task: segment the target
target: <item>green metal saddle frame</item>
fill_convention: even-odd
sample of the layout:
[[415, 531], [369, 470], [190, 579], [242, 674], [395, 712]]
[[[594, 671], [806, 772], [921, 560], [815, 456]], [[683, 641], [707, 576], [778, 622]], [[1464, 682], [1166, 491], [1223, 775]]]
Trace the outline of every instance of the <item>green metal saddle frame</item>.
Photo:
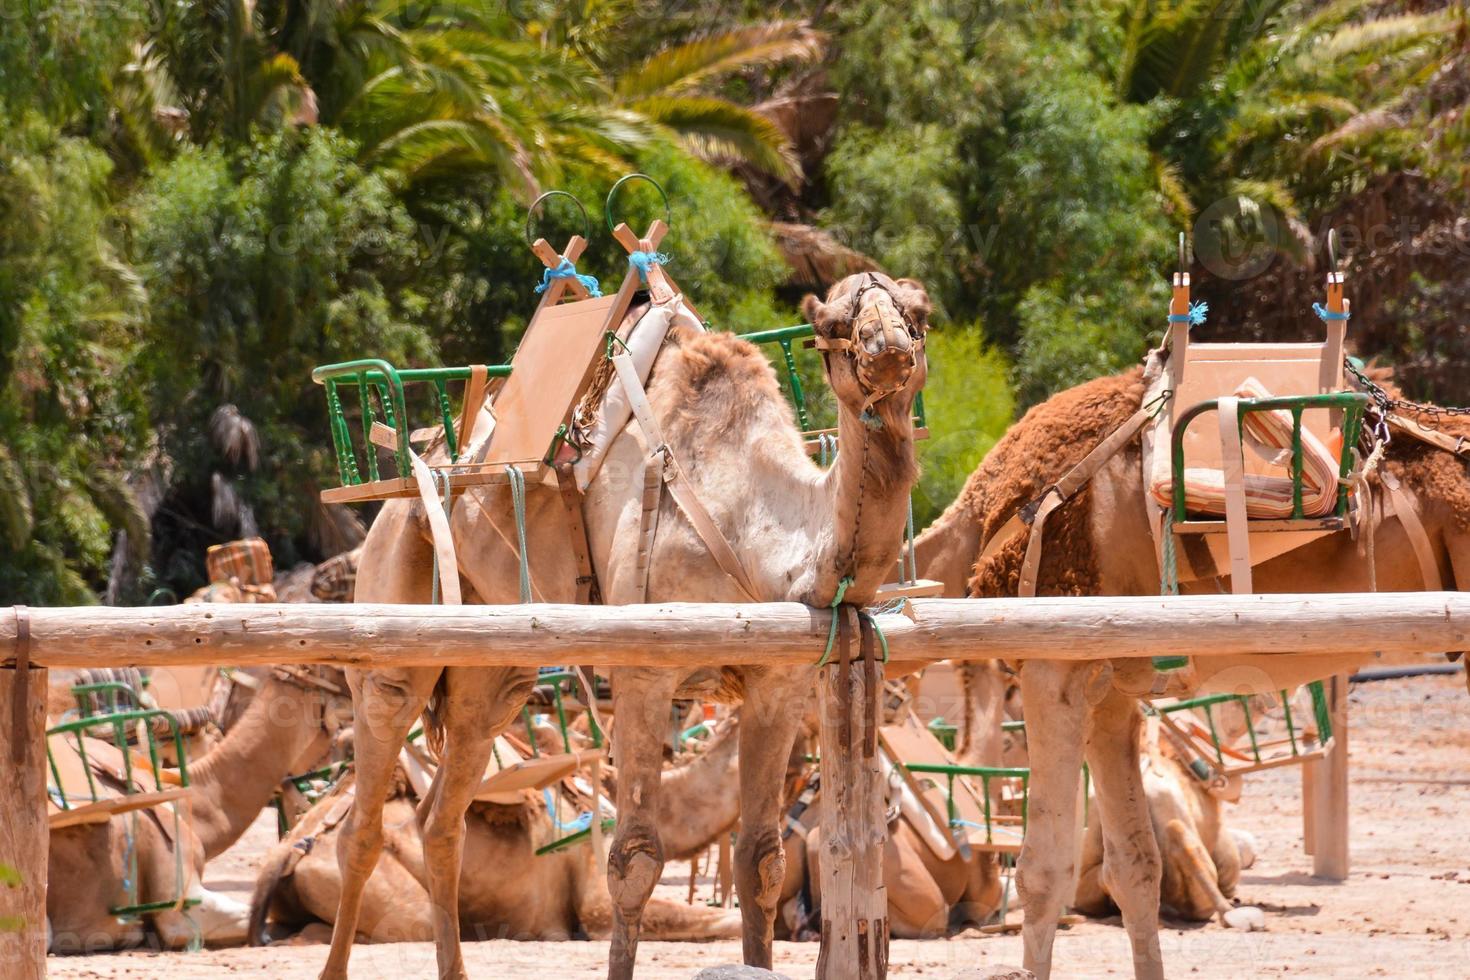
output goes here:
[[[1243, 433], [1245, 418], [1249, 413], [1284, 410], [1290, 412], [1293, 420], [1290, 471], [1293, 487], [1293, 520], [1303, 520], [1303, 472], [1302, 417], [1306, 410], [1323, 409], [1341, 412], [1342, 447], [1339, 459], [1339, 481], [1345, 480], [1353, 470], [1353, 450], [1361, 436], [1363, 415], [1369, 396], [1359, 392], [1330, 392], [1312, 395], [1241, 399], [1239, 403], [1239, 422]], [[1218, 400], [1208, 400], [1192, 406], [1179, 416], [1172, 434], [1171, 454], [1173, 499], [1172, 520], [1177, 525], [1188, 522], [1186, 499], [1184, 437], [1189, 424], [1205, 413], [1218, 410]], [[1347, 516], [1349, 497], [1347, 486], [1339, 482], [1335, 517], [1341, 520]]]
[[[401, 479], [411, 477], [408, 449], [411, 430], [407, 393], [409, 385], [430, 385], [452, 463], [459, 461], [449, 384], [468, 382], [472, 370], [469, 366], [413, 369], [398, 369], [382, 359], [370, 358], [319, 366], [312, 371], [312, 380], [324, 388], [340, 486], [353, 487], [376, 481], [381, 477], [377, 449], [366, 437], [381, 414], [381, 422], [394, 430], [397, 448], [393, 452], [394, 475]], [[741, 334], [741, 339], [760, 345], [776, 345], [780, 350], [789, 394], [810, 452], [817, 452], [816, 438], [831, 431], [812, 428], [812, 415], [792, 344], [815, 336], [811, 323]], [[350, 423], [343, 396], [344, 390], [356, 392], [361, 422], [356, 427]], [[920, 438], [927, 434], [922, 392], [915, 401], [915, 418]], [[510, 377], [510, 364], [487, 365], [489, 378]]]
[[[124, 796], [135, 794], [133, 755], [128, 731], [142, 729], [155, 790], [162, 792], [166, 787], [153, 724], [159, 720], [169, 729], [178, 762], [179, 787], [187, 788], [189, 784], [186, 747], [176, 718], [167, 711], [122, 705], [140, 705], [139, 694], [131, 686], [117, 682], [100, 682], [74, 686], [72, 691], [80, 706], [80, 717], [57, 724], [46, 731], [46, 746], [48, 765], [54, 784], [53, 800], [62, 811], [73, 810], [73, 798], [64, 785], [54, 752], [53, 739], [74, 735], [76, 748], [87, 781], [87, 797], [92, 804], [104, 801], [86, 755], [86, 739], [93, 730], [107, 729], [123, 760]], [[172, 899], [150, 902], [138, 902], [138, 868], [136, 848], [130, 845], [128, 849], [130, 863], [126, 875], [128, 902], [108, 908], [110, 913], [121, 918], [136, 920], [144, 914], [178, 908], [182, 910], [198, 905], [201, 900], [184, 897], [186, 875], [183, 865], [183, 848], [177, 845], [181, 828], [178, 809], [174, 806], [176, 893]], [[137, 817], [134, 812], [119, 815], [129, 822], [127, 832], [130, 838], [135, 835], [132, 823]], [[93, 706], [104, 701], [108, 710], [93, 714]]]

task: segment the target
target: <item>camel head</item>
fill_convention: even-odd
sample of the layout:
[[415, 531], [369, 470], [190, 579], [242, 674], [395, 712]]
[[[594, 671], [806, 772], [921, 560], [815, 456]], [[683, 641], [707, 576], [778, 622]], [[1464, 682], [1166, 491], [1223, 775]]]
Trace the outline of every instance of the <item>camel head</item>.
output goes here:
[[842, 406], [856, 412], [873, 412], [888, 422], [908, 419], [914, 399], [923, 386], [928, 371], [923, 346], [932, 305], [921, 283], [911, 279], [893, 280], [881, 273], [869, 272], [849, 276], [830, 287], [825, 302], [809, 294], [802, 303], [803, 314], [814, 326], [817, 348], [822, 351], [827, 379]]

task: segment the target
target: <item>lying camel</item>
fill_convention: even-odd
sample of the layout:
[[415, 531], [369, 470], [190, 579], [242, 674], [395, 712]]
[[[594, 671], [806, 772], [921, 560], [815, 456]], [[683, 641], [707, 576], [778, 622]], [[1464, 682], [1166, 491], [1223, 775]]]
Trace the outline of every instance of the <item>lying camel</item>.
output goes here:
[[[241, 718], [212, 751], [189, 767], [190, 791], [178, 802], [183, 816], [175, 834], [174, 804], [165, 803], [102, 820], [53, 827], [50, 836], [47, 903], [52, 953], [81, 953], [123, 948], [154, 942], [165, 948], [182, 948], [197, 937], [215, 945], [243, 942], [248, 910], [244, 905], [207, 891], [201, 881], [206, 861], [224, 851], [240, 837], [272, 797], [282, 778], [319, 756], [343, 718], [347, 699], [288, 675], [270, 677]], [[201, 900], [198, 906], [184, 910], [167, 906], [124, 921], [109, 910], [126, 902], [127, 881], [136, 882], [136, 903], [173, 902], [181, 896]], [[88, 737], [85, 748], [89, 757], [121, 773], [121, 755], [111, 743]], [[64, 783], [73, 800], [86, 784], [79, 767]], [[70, 753], [53, 738], [53, 750], [64, 764]], [[183, 883], [175, 853], [182, 852]], [[98, 774], [99, 783], [108, 784], [109, 777]]]
[[[1218, 915], [1222, 924], [1246, 930], [1264, 928], [1265, 918], [1258, 908], [1236, 905], [1233, 900], [1240, 872], [1254, 863], [1256, 845], [1251, 834], [1226, 826], [1221, 801], [1236, 802], [1240, 794], [1240, 776], [1230, 776], [1218, 790], [1197, 779], [1186, 761], [1160, 736], [1157, 722], [1150, 722], [1144, 742], [1141, 765], [1143, 784], [1153, 831], [1162, 858], [1161, 907], [1166, 914], [1192, 921], [1208, 921]], [[1085, 832], [1079, 878], [1073, 908], [1088, 916], [1108, 916], [1118, 912], [1104, 877], [1104, 836], [1100, 821], [1091, 820]]]
[[[459, 896], [459, 928], [482, 938], [557, 940], [583, 936], [602, 940], [611, 937], [613, 909], [605, 876], [598, 873], [596, 855], [590, 844], [580, 844], [537, 856], [536, 850], [568, 832], [556, 827], [542, 795], [531, 791], [516, 803], [473, 801], [467, 812], [463, 871]], [[350, 775], [313, 808], [263, 861], [252, 902], [251, 941], [265, 940], [267, 918], [277, 928], [297, 929], [315, 922], [333, 923], [342, 891], [337, 849], [342, 822], [356, 795]], [[433, 939], [435, 915], [421, 853], [421, 832], [415, 809], [422, 802], [400, 767], [384, 812], [385, 848], [363, 891], [357, 934], [371, 942], [427, 941]], [[707, 749], [690, 763], [664, 771], [659, 817], [674, 855], [685, 856], [704, 849], [735, 822], [736, 728], [733, 724], [716, 733]], [[674, 941], [734, 938], [740, 934], [740, 918], [737, 912], [653, 899], [645, 912], [644, 926], [651, 938]]]

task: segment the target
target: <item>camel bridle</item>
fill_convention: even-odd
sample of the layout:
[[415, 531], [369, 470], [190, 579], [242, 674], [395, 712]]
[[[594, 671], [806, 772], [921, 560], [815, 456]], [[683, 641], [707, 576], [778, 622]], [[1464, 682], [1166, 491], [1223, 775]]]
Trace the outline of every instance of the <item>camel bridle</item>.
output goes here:
[[[845, 354], [853, 364], [856, 377], [866, 396], [862, 408], [864, 414], [877, 402], [906, 388], [924, 350], [926, 329], [915, 320], [897, 296], [897, 284], [881, 274], [869, 272], [850, 298], [846, 320], [851, 329], [847, 338], [815, 336], [814, 346], [823, 353], [824, 363], [833, 351]], [[907, 361], [895, 382], [885, 384], [874, 379], [874, 365], [881, 359], [891, 357], [897, 352]], [[870, 290], [878, 290], [887, 295], [902, 324], [901, 332], [876, 304], [863, 310], [862, 299]], [[878, 340], [878, 351], [870, 352], [860, 340], [866, 326]], [[899, 345], [905, 339], [909, 342], [906, 350]]]

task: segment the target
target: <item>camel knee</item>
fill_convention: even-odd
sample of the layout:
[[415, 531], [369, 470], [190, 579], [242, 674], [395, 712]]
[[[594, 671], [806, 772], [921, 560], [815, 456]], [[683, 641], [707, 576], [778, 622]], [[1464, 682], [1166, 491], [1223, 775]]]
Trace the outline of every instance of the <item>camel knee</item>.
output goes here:
[[1126, 853], [1105, 850], [1101, 878], [1106, 890], [1125, 915], [1135, 909], [1157, 909], [1163, 871], [1163, 863], [1156, 843], [1150, 832], [1145, 843], [1128, 849]]
[[1036, 867], [1034, 861], [1028, 862], [1023, 856], [1016, 873], [1017, 894], [1027, 911], [1027, 918], [1055, 918], [1065, 901], [1064, 891], [1071, 883], [1074, 872], [1073, 862], [1069, 861], [1049, 867]]
[[738, 888], [743, 902], [752, 901], [764, 910], [774, 913], [780, 895], [785, 873], [786, 861], [785, 849], [778, 833], [773, 827], [750, 832], [742, 831], [734, 852]]
[[619, 835], [611, 846], [608, 859], [608, 888], [613, 903], [625, 917], [638, 915], [649, 899], [662, 873], [664, 862], [661, 846], [656, 833], [650, 830], [637, 829], [625, 835]]

